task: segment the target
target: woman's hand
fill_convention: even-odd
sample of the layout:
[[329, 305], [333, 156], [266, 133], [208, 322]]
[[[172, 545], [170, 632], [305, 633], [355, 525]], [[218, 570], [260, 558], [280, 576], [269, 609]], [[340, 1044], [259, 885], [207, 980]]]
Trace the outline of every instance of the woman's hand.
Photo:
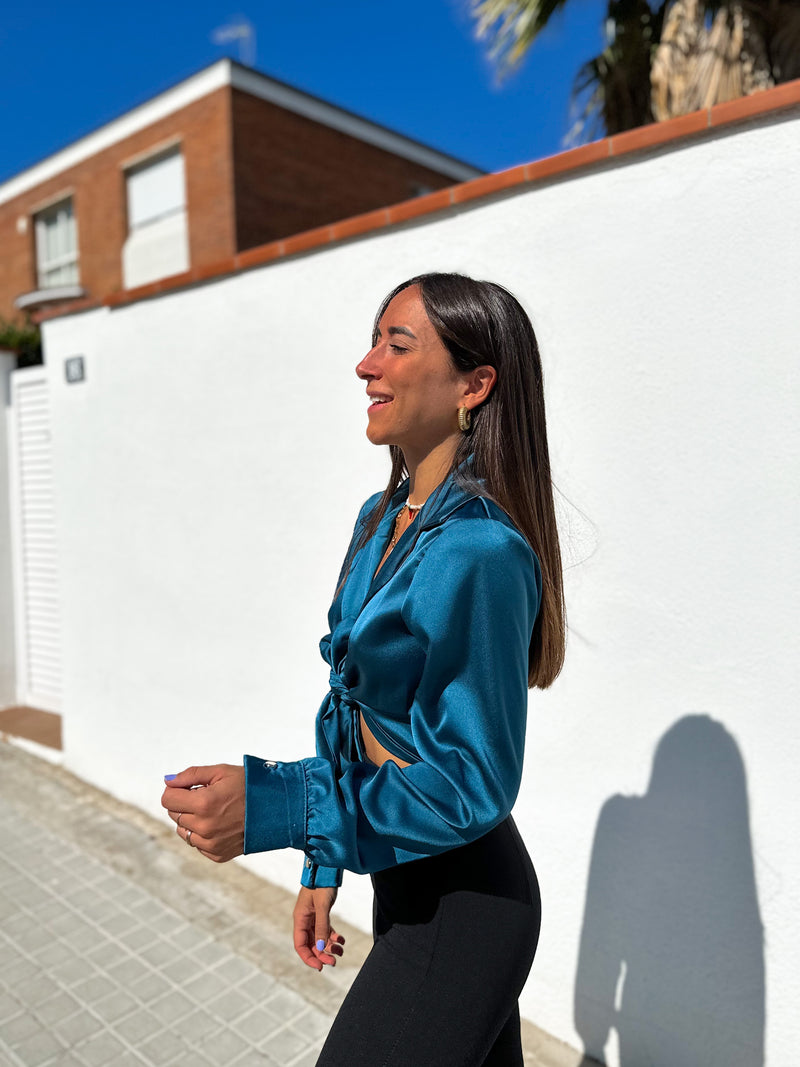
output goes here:
[[213, 766], [188, 768], [167, 782], [161, 802], [177, 825], [177, 834], [210, 860], [221, 863], [243, 854], [244, 841], [245, 793], [245, 774], [243, 766], [223, 764]]
[[337, 895], [336, 887], [313, 889], [301, 887], [293, 912], [294, 930], [294, 947], [301, 960], [310, 967], [319, 971], [323, 970], [323, 964], [335, 965], [337, 956], [341, 956], [345, 939], [330, 926], [330, 912]]

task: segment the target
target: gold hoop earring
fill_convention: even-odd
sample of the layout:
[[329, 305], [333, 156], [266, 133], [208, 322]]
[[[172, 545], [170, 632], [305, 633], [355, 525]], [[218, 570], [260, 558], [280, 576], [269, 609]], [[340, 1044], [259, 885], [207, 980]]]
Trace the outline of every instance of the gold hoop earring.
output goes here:
[[471, 426], [471, 413], [466, 406], [461, 406], [458, 410], [458, 424], [460, 429], [463, 433], [467, 433]]

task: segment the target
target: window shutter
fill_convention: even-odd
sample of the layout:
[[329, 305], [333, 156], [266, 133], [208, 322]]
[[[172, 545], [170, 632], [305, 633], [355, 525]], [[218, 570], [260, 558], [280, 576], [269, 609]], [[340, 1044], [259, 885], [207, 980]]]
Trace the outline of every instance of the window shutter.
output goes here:
[[179, 149], [139, 166], [127, 171], [128, 208], [129, 230], [134, 229], [183, 210], [185, 206], [185, 192], [184, 159]]

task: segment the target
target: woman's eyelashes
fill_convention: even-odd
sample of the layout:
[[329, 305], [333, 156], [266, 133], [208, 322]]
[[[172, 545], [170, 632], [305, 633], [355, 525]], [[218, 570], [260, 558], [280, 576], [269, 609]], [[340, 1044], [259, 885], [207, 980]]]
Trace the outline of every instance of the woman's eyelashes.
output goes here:
[[405, 346], [394, 343], [390, 343], [389, 347], [394, 353], [399, 354], [405, 353], [409, 350]]

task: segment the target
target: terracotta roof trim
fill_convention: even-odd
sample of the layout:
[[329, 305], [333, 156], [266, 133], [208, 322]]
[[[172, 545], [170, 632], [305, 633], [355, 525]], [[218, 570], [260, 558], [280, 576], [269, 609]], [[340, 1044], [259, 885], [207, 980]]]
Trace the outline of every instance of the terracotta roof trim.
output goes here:
[[190, 271], [108, 297], [103, 303], [110, 307], [118, 307], [283, 258], [370, 233], [444, 210], [452, 206], [589, 168], [606, 161], [665, 146], [714, 130], [750, 121], [761, 116], [800, 106], [800, 83], [799, 79], [759, 93], [660, 123], [656, 123], [571, 149], [550, 157], [477, 178], [430, 194], [328, 225], [248, 250], [215, 265]]

